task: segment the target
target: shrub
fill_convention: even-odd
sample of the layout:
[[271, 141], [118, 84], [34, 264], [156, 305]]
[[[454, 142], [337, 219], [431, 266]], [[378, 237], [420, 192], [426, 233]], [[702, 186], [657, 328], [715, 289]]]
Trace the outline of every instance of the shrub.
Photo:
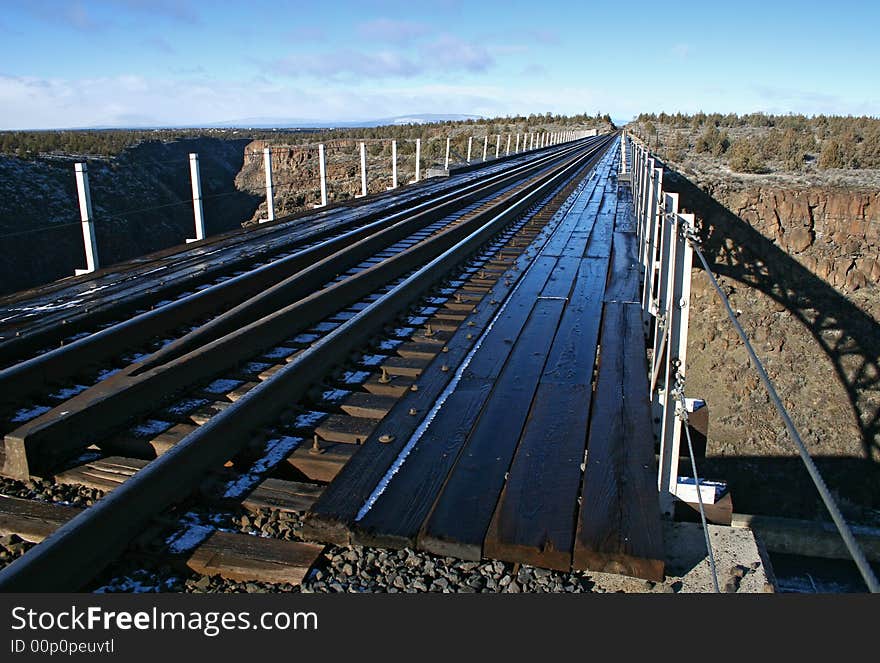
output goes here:
[[728, 149], [730, 144], [727, 132], [720, 132], [714, 124], [709, 126], [697, 140], [695, 144], [695, 148], [698, 153], [708, 152], [717, 157], [725, 153]]
[[753, 173], [760, 173], [767, 172], [767, 166], [757, 146], [751, 141], [747, 139], [740, 139], [734, 143], [730, 149], [729, 158], [729, 164], [732, 169], [738, 172]]

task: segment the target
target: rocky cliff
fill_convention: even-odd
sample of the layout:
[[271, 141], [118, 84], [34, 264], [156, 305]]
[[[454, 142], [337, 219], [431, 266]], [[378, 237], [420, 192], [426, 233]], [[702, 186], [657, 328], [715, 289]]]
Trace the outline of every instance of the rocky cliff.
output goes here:
[[880, 282], [880, 192], [821, 188], [806, 188], [796, 189], [753, 187], [741, 189], [715, 183], [706, 185], [703, 189], [744, 221], [781, 247], [813, 273], [846, 293]]

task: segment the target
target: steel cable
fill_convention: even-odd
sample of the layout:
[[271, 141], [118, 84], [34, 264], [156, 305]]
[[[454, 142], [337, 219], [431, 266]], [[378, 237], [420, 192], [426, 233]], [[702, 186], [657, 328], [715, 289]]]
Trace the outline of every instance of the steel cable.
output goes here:
[[699, 246], [696, 237], [688, 236], [688, 240], [701, 262], [706, 273], [725, 306], [729, 318], [737, 333], [743, 342], [764, 387], [771, 399], [797, 449], [802, 460], [826, 508], [829, 512], [851, 556], [871, 593], [880, 593], [880, 585], [875, 575], [815, 464], [770, 379], [741, 326], [726, 294], [720, 286]]

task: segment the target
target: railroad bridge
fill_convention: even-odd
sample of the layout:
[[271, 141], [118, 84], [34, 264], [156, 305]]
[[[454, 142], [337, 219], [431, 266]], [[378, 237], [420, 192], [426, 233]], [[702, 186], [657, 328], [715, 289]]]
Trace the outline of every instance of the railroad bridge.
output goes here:
[[[722, 486], [696, 479], [693, 439], [706, 436], [706, 404], [685, 396], [688, 299], [696, 235], [693, 216], [679, 211], [677, 196], [663, 192], [662, 171], [644, 147], [621, 133], [585, 137], [571, 132], [513, 150], [487, 157], [457, 167], [445, 162], [442, 174], [382, 193], [290, 217], [274, 218], [255, 228], [205, 238], [194, 178], [196, 242], [98, 270], [85, 168], [78, 169], [88, 268], [75, 277], [7, 297], [0, 302], [0, 421], [3, 427], [2, 474], [23, 482], [34, 476], [101, 491], [102, 498], [89, 507], [7, 497], [0, 500], [0, 529], [41, 543], [0, 572], [0, 589], [71, 591], [85, 587], [148, 534], [162, 543], [155, 551], [200, 573], [273, 582], [301, 581], [327, 544], [409, 548], [464, 560], [500, 560], [559, 570], [605, 571], [660, 581], [675, 538], [675, 511], [702, 514], [709, 562], [714, 565], [708, 520], [729, 523], [732, 508]], [[292, 541], [230, 532], [229, 514], [268, 511], [296, 514], [302, 524]]]

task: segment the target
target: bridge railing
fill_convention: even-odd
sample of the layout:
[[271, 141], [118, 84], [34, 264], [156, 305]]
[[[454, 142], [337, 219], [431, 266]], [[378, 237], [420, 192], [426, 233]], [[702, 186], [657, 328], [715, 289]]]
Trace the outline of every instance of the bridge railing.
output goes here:
[[[688, 412], [695, 402], [684, 397], [692, 263], [696, 257], [724, 306], [729, 320], [744, 346], [764, 388], [778, 413], [845, 545], [870, 591], [880, 593], [880, 584], [814, 462], [775, 388], [701, 250], [694, 215], [679, 212], [679, 194], [663, 192], [664, 168], [644, 145], [624, 132], [622, 139], [621, 175], [631, 180], [634, 210], [638, 228], [639, 263], [644, 275], [642, 297], [643, 316], [652, 340], [650, 394], [657, 436], [660, 442], [660, 461], [658, 471], [658, 486], [661, 511], [668, 516], [673, 515], [675, 498], [682, 496], [682, 489], [686, 484], [691, 496], [695, 488], [696, 498], [684, 500], [698, 503], [716, 591], [718, 587], [703, 501], [703, 495], [687, 424]], [[693, 483], [681, 483], [678, 472], [682, 432], [688, 444]]]
[[[671, 517], [674, 507], [674, 499], [679, 490], [679, 462], [683, 420], [679, 413], [686, 375], [687, 345], [693, 250], [688, 238], [695, 235], [695, 215], [679, 212], [679, 194], [664, 192], [663, 187], [663, 168], [644, 146], [625, 135], [622, 140], [623, 159], [622, 172], [629, 168], [637, 228], [639, 262], [644, 276], [641, 297], [643, 315], [651, 343], [650, 392], [656, 436], [660, 443], [660, 461], [658, 471], [658, 486], [662, 512]], [[684, 407], [694, 407], [692, 402]]]
[[[594, 130], [568, 129], [556, 132], [542, 130], [516, 135], [516, 144], [511, 147], [514, 134], [495, 134], [468, 138], [466, 164], [487, 162], [577, 140], [598, 133]], [[244, 156], [254, 159], [262, 159], [265, 181], [266, 218], [259, 219], [260, 223], [276, 220], [276, 191], [279, 186], [294, 183], [274, 181], [273, 154], [294, 151], [307, 153], [310, 157], [316, 155], [319, 201], [313, 208], [327, 207], [330, 197], [328, 171], [328, 165], [339, 165], [329, 162], [325, 143], [314, 145], [268, 147], [250, 152]], [[76, 275], [89, 274], [100, 267], [87, 163], [75, 163], [77, 192], [86, 258], [86, 269], [76, 269]], [[193, 205], [195, 237], [186, 240], [187, 244], [207, 238], [203, 201], [228, 194], [203, 195], [198, 154], [194, 153], [188, 155], [193, 200], [178, 200], [172, 203], [136, 210], [137, 214], [178, 205]], [[357, 154], [348, 155], [358, 163], [357, 179], [361, 191], [354, 198], [366, 197], [369, 192], [368, 143], [381, 143], [386, 146], [390, 143], [390, 191], [401, 185], [399, 176], [402, 159], [398, 153], [398, 141], [391, 139], [365, 139], [354, 141], [340, 141], [348, 144], [357, 143]], [[422, 172], [423, 159], [421, 139], [400, 141], [414, 144], [414, 178], [403, 177], [403, 183], [414, 184], [423, 179]], [[446, 139], [444, 171], [449, 171], [452, 137]], [[326, 146], [338, 149], [337, 141]]]

